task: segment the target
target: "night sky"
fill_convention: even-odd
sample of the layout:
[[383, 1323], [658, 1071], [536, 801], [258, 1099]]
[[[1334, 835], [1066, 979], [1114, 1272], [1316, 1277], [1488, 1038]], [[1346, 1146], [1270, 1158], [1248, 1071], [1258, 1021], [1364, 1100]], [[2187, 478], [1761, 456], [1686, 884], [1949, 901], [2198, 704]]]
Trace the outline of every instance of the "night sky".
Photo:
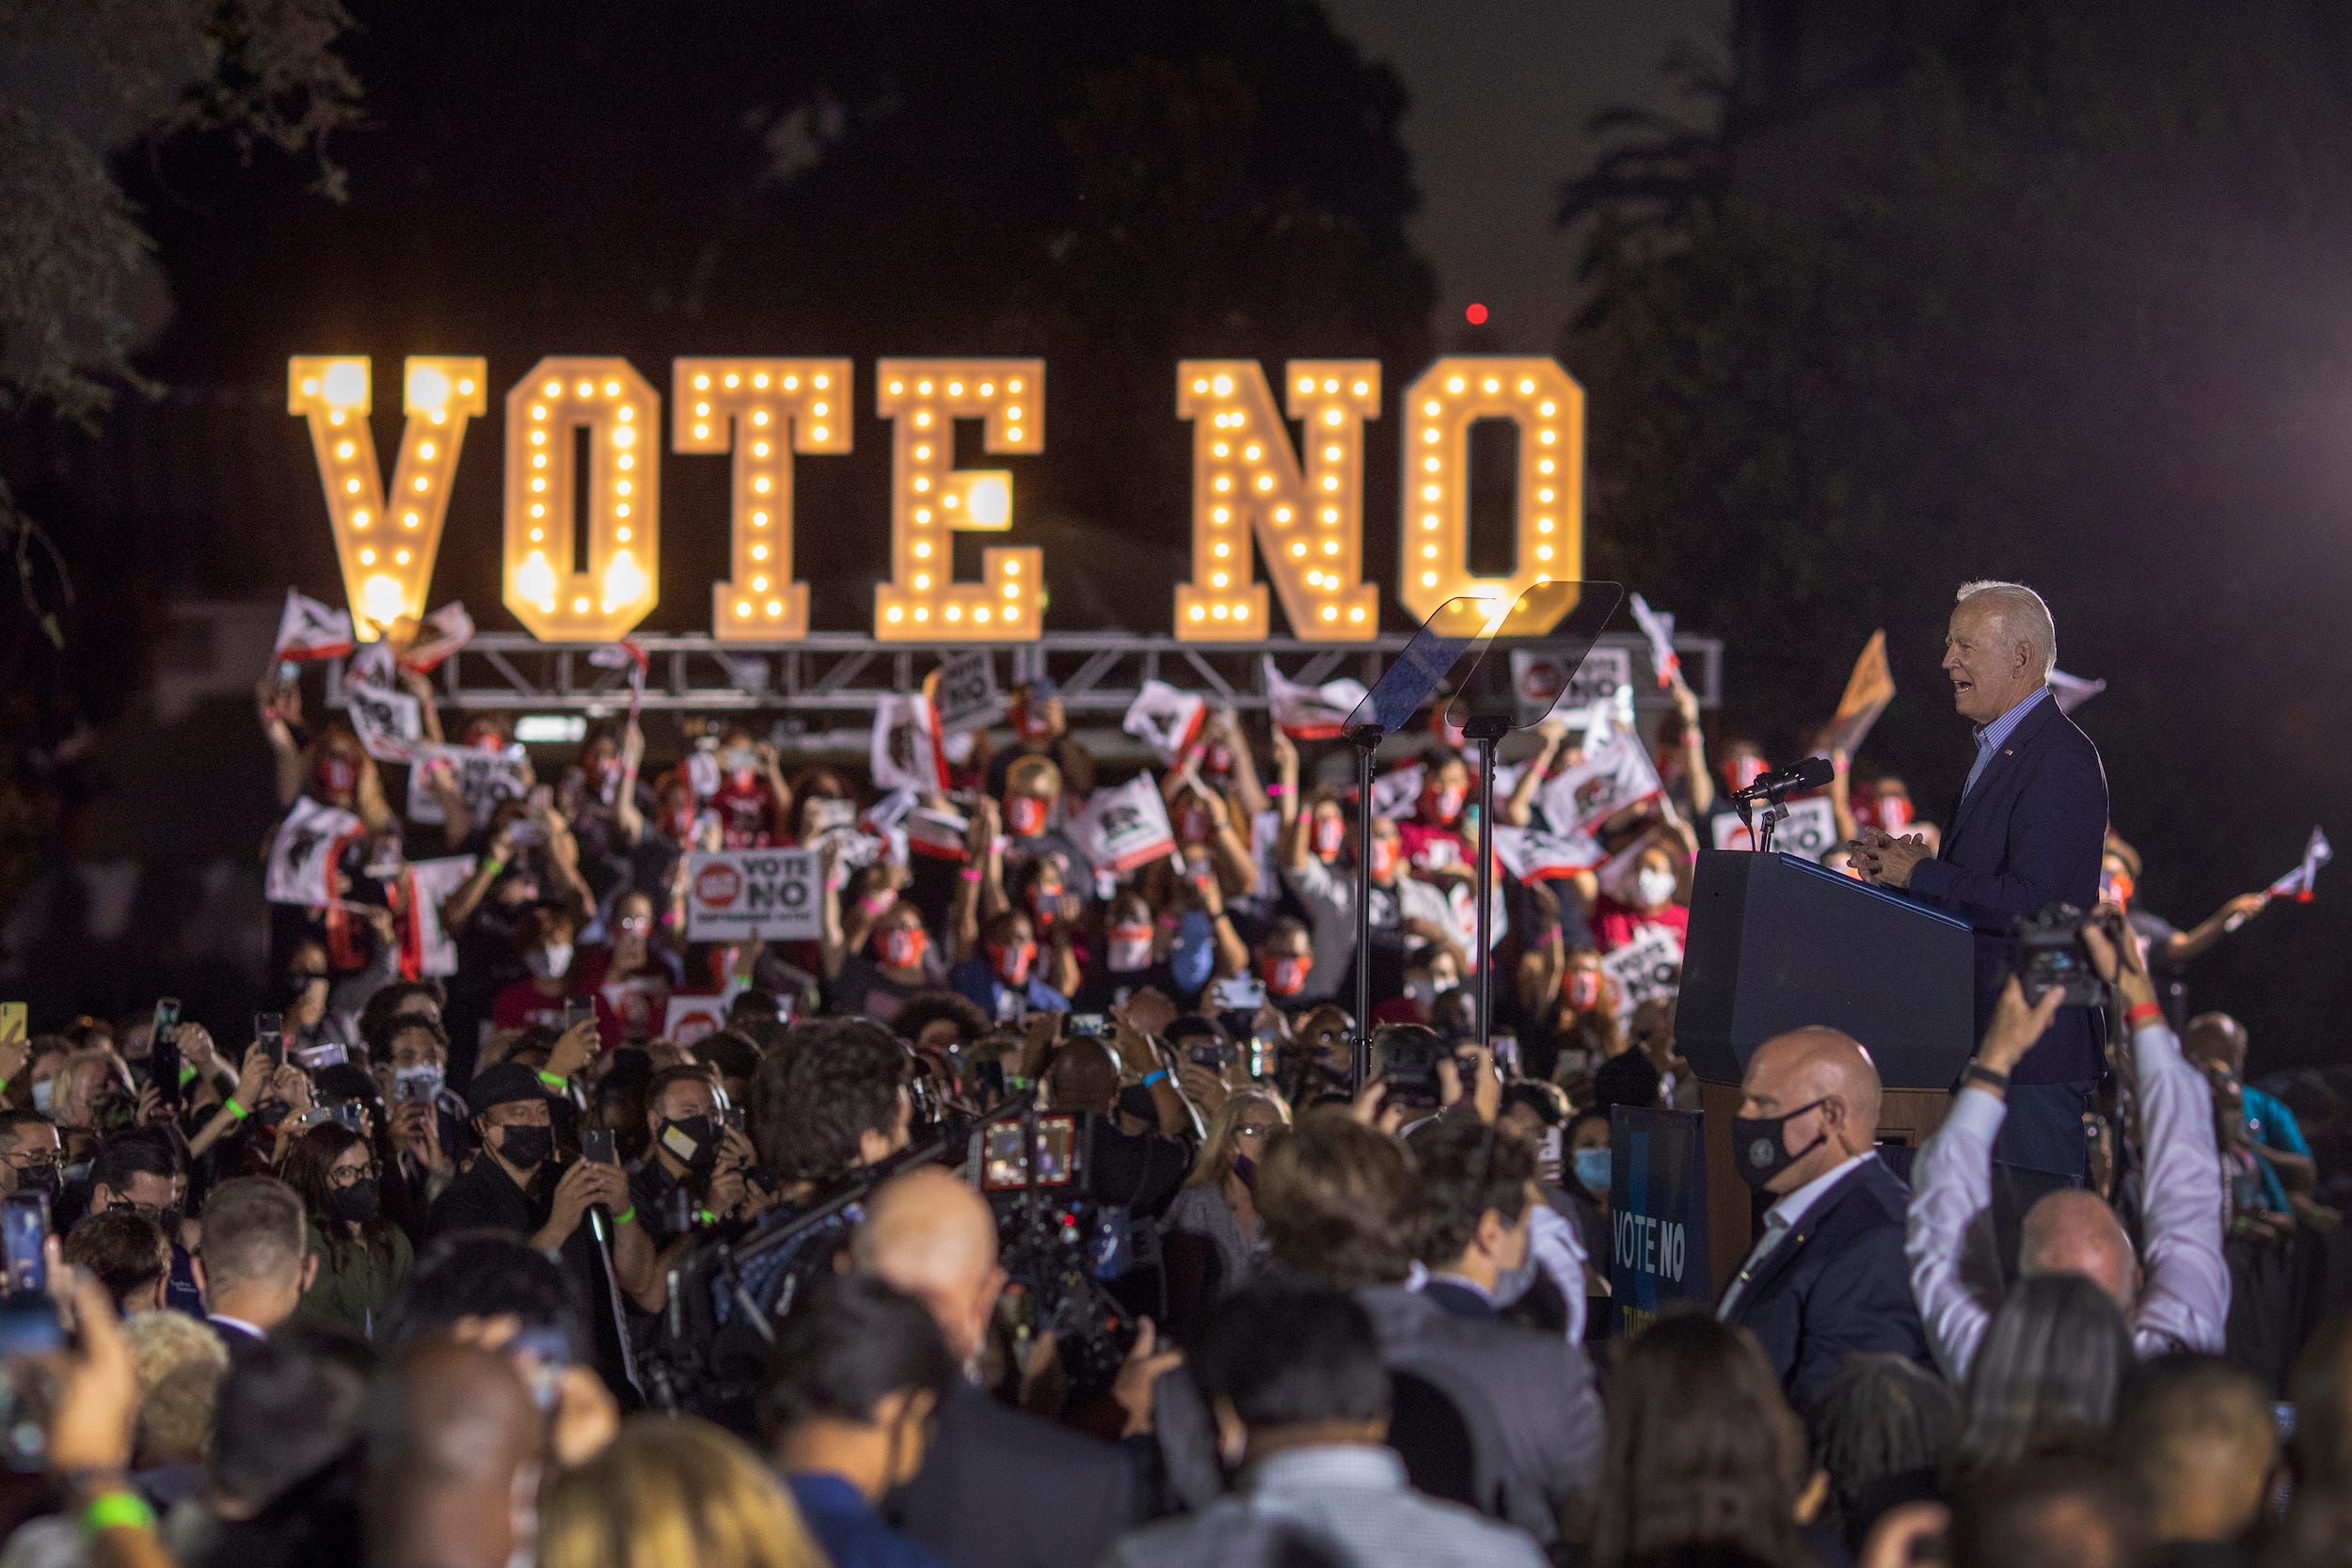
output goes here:
[[1515, 352], [1552, 352], [1575, 297], [1576, 240], [1551, 222], [1559, 185], [1587, 162], [1586, 122], [1598, 108], [1634, 103], [1672, 113], [1684, 108], [1668, 98], [1657, 68], [1677, 40], [1723, 52], [1730, 0], [1464, 0], [1439, 7], [1419, 0], [1327, 0], [1327, 9], [1343, 31], [1400, 73], [1413, 103], [1403, 128], [1423, 204], [1410, 232], [1438, 274], [1438, 341], [1451, 342], [1471, 300], [1486, 304], [1495, 348]]

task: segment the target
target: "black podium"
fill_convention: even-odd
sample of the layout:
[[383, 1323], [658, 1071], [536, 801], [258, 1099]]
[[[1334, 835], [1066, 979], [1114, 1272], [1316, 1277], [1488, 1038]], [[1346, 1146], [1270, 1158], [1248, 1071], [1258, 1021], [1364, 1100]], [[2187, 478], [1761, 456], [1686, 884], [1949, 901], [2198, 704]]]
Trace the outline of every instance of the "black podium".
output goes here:
[[1941, 1123], [1951, 1087], [1976, 1049], [1975, 938], [1967, 923], [1789, 854], [1709, 850], [1697, 857], [1676, 1026], [1677, 1045], [1699, 1080], [1707, 1150], [1711, 1273], [1719, 1292], [1752, 1244], [1756, 1202], [1731, 1164], [1730, 1132], [1745, 1062], [1762, 1041], [1803, 1025], [1824, 1025], [1844, 1031], [1869, 1050], [1884, 1086], [1880, 1121], [1881, 1146], [1915, 1147]]
[[1736, 1084], [1755, 1046], [1782, 1032], [1813, 1023], [1840, 1029], [1868, 1048], [1888, 1088], [1947, 1089], [1956, 1080], [1976, 1045], [1974, 938], [1967, 923], [1790, 854], [1708, 850], [1697, 857], [1677, 1021], [1677, 1043], [1701, 1080]]

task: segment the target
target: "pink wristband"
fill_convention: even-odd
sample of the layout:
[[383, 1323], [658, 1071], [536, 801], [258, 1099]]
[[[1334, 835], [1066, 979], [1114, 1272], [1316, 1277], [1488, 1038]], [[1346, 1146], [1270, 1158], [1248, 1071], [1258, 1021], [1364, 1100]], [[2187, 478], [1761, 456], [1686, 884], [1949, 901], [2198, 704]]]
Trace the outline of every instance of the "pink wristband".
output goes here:
[[985, 873], [979, 868], [968, 866], [961, 870], [961, 875], [964, 880], [976, 883], [982, 881]]

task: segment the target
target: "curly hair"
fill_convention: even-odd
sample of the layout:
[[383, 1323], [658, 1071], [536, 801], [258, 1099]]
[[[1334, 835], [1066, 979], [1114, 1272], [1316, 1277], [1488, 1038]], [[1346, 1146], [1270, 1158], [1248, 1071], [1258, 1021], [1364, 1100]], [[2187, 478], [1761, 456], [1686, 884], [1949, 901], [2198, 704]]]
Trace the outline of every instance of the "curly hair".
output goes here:
[[926, 990], [908, 997], [891, 1022], [898, 1035], [911, 1041], [918, 1040], [926, 1028], [935, 1022], [950, 1022], [956, 1026], [959, 1045], [967, 1049], [989, 1033], [991, 1024], [988, 1015], [970, 999], [950, 990]]
[[786, 1180], [809, 1180], [836, 1176], [857, 1166], [862, 1137], [870, 1131], [891, 1138], [902, 1128], [911, 1060], [906, 1045], [882, 1026], [862, 1018], [821, 1020], [793, 1028], [775, 1051], [762, 1060], [753, 1079], [749, 1118], [752, 1140], [764, 1170]]

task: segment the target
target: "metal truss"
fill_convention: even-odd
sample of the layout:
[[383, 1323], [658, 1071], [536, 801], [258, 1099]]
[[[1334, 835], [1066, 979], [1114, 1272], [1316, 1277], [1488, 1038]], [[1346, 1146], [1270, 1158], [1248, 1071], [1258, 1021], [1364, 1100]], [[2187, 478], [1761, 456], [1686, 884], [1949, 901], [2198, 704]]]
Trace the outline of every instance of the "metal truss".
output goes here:
[[[1187, 643], [1167, 637], [1111, 631], [1048, 633], [1036, 641], [996, 645], [998, 680], [1008, 688], [1043, 673], [1054, 679], [1072, 721], [1122, 716], [1145, 681], [1154, 679], [1201, 692], [1244, 712], [1265, 709], [1262, 659], [1270, 654], [1285, 678], [1309, 685], [1350, 675], [1370, 686], [1410, 638], [1399, 633], [1340, 648], [1282, 638], [1246, 642]], [[819, 632], [797, 641], [768, 645], [723, 643], [706, 635], [634, 637], [649, 659], [643, 706], [648, 710], [782, 712], [822, 717], [869, 713], [883, 695], [913, 690], [942, 658], [975, 645], [886, 643], [860, 634]], [[526, 633], [481, 633], [435, 673], [439, 700], [462, 709], [615, 712], [628, 705], [628, 673], [592, 664], [589, 645], [543, 642]], [[1705, 707], [1720, 702], [1722, 643], [1712, 637], [1677, 637], [1683, 671]], [[1637, 708], [1666, 708], [1670, 699], [1650, 681], [1646, 642], [1635, 634], [1604, 635], [1597, 646], [1628, 649]], [[342, 705], [340, 662], [330, 672], [330, 702]]]

